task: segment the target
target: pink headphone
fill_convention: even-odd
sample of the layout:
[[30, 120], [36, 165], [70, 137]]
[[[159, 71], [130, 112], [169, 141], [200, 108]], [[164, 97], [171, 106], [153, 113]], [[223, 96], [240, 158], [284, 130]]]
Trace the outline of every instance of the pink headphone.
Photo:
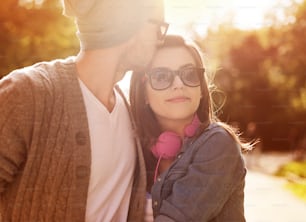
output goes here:
[[[180, 150], [181, 148], [182, 142], [180, 136], [173, 132], [169, 131], [165, 131], [159, 136], [157, 141], [156, 144], [151, 147], [151, 151], [156, 158], [158, 158], [158, 162], [155, 171], [154, 181], [156, 180], [159, 164], [161, 159], [170, 159], [175, 157]], [[184, 132], [185, 137], [190, 137], [194, 136], [200, 124], [200, 121], [197, 115], [195, 115], [191, 123], [185, 127]]]

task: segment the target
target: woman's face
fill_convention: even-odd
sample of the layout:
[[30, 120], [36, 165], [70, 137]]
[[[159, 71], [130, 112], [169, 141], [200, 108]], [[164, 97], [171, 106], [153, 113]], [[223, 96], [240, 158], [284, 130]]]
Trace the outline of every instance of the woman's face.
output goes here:
[[[196, 112], [200, 102], [201, 96], [201, 90], [199, 85], [193, 87], [185, 85], [177, 74], [174, 78], [173, 83], [168, 88], [157, 90], [153, 89], [148, 78], [146, 82], [146, 102], [148, 103], [155, 114], [157, 119], [163, 130], [174, 130], [170, 128], [185, 125], [191, 122], [195, 112]], [[183, 47], [167, 47], [158, 50], [155, 55], [152, 62], [151, 70], [160, 70], [157, 68], [166, 68], [172, 71], [183, 70], [185, 74], [191, 69], [197, 67], [193, 57], [187, 49]], [[160, 84], [162, 88], [167, 87], [167, 85], [162, 85], [163, 78], [156, 79]], [[193, 79], [186, 77], [187, 80], [190, 85], [195, 85]]]

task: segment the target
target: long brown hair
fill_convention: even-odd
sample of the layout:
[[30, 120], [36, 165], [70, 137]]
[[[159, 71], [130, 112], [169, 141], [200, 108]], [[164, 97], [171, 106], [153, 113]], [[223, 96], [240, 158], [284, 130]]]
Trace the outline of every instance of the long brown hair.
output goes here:
[[[152, 184], [153, 173], [156, 162], [156, 159], [150, 151], [151, 146], [155, 143], [157, 139], [162, 132], [158, 122], [153, 112], [148, 104], [146, 104], [145, 94], [144, 73], [133, 73], [131, 78], [130, 87], [130, 97], [131, 109], [136, 125], [136, 132], [141, 141], [146, 161], [148, 178], [148, 188], [149, 190]], [[199, 132], [194, 136], [196, 137], [200, 135], [210, 123], [216, 122], [217, 123], [226, 129], [241, 146], [243, 148], [249, 149], [249, 145], [241, 142], [239, 136], [233, 128], [225, 123], [220, 122], [214, 113], [211, 95], [212, 91], [210, 89], [208, 82], [207, 76], [205, 73], [202, 77], [200, 85], [201, 89], [201, 97], [199, 106], [197, 110], [197, 114], [201, 123]], [[181, 36], [173, 35], [168, 35], [162, 45], [158, 46], [157, 50], [168, 47], [183, 47], [187, 49], [193, 57], [197, 67], [205, 68], [202, 61], [203, 61], [200, 51], [194, 43], [187, 44], [185, 40]]]

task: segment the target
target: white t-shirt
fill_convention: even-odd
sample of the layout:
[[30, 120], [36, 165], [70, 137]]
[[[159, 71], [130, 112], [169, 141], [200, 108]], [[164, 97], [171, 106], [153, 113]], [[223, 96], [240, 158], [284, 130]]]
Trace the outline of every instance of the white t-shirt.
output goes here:
[[133, 181], [133, 176], [135, 164], [136, 153], [128, 111], [121, 96], [115, 90], [116, 103], [111, 113], [105, 107], [91, 92], [83, 83], [79, 80], [85, 102], [89, 125], [91, 148], [91, 171], [88, 194], [86, 214], [86, 222], [107, 221], [111, 221], [122, 222], [127, 220], [129, 204]]
[[153, 213], [152, 202], [152, 198], [150, 194], [148, 192], [146, 195], [146, 199], [145, 214], [144, 222], [153, 222], [154, 220]]

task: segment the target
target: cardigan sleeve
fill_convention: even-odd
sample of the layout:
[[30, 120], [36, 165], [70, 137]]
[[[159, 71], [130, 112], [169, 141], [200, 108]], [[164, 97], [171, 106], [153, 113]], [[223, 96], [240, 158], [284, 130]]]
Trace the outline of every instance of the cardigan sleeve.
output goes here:
[[[0, 80], [0, 151], [0, 193], [5, 191], [6, 186], [13, 181], [26, 157], [25, 158], [26, 150], [26, 140], [24, 139], [27, 132], [29, 132], [30, 127], [27, 123], [29, 119], [29, 112], [28, 107], [33, 106], [29, 102], [29, 88], [26, 90], [25, 84], [26, 80], [19, 75], [20, 74], [16, 72], [7, 76]], [[28, 128], [26, 132], [22, 130]]]
[[232, 193], [235, 187], [239, 187], [239, 184], [244, 183], [244, 179], [246, 171], [239, 146], [233, 138], [225, 131], [217, 131], [208, 138], [202, 141], [194, 156], [192, 161], [188, 167], [185, 175], [175, 181], [169, 196], [162, 201], [158, 216], [155, 218], [155, 222], [164, 221], [209, 221], [216, 217], [220, 212]]

